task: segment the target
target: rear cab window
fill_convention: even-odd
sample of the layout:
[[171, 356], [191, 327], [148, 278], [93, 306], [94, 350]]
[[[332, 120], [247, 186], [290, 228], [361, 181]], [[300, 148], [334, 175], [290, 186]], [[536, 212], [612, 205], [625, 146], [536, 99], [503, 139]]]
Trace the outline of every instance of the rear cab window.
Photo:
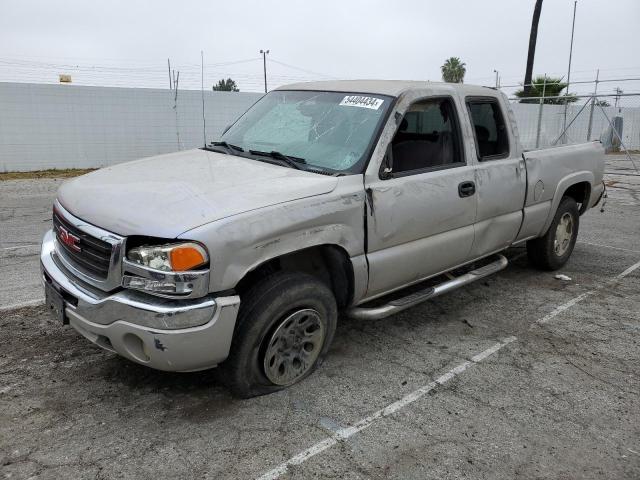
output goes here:
[[473, 128], [476, 145], [476, 150], [480, 161], [500, 159], [509, 157], [509, 140], [505, 120], [500, 106], [496, 98], [487, 97], [485, 98], [467, 98], [466, 102]]

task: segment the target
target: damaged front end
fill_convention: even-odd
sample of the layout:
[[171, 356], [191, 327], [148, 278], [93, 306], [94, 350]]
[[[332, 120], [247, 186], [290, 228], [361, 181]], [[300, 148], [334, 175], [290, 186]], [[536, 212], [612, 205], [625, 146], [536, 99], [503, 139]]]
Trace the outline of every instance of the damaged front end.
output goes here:
[[[177, 268], [195, 262], [193, 271], [173, 271], [169, 269], [152, 268], [130, 259], [123, 258], [124, 239], [87, 224], [67, 212], [60, 204], [56, 203], [54, 214], [54, 229], [45, 234], [41, 252], [41, 269], [48, 305], [55, 308], [59, 319], [68, 324], [98, 346], [155, 369], [171, 371], [190, 371], [213, 367], [225, 359], [228, 354], [239, 303], [238, 296], [216, 297], [207, 293], [209, 274], [206, 252], [199, 250], [201, 259], [185, 249], [184, 242], [180, 244], [183, 251], [170, 255], [169, 266]], [[155, 262], [154, 267], [163, 266]]]

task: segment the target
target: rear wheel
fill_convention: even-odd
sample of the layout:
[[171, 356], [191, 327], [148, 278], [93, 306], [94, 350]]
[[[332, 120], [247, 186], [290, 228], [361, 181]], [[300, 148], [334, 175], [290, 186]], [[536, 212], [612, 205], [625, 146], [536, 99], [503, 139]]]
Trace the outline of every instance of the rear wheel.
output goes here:
[[310, 275], [299, 273], [277, 273], [262, 280], [243, 295], [230, 354], [227, 360], [219, 367], [223, 380], [235, 395], [245, 398], [274, 392], [301, 381], [313, 372], [324, 358], [333, 338], [337, 321], [337, 306], [332, 292], [323, 282]]
[[527, 242], [527, 251], [530, 262], [535, 266], [541, 269], [548, 270], [556, 270], [562, 267], [568, 260], [571, 255], [577, 239], [579, 224], [579, 212], [577, 204], [573, 198], [564, 196], [562, 199], [551, 224], [546, 234], [539, 238]]

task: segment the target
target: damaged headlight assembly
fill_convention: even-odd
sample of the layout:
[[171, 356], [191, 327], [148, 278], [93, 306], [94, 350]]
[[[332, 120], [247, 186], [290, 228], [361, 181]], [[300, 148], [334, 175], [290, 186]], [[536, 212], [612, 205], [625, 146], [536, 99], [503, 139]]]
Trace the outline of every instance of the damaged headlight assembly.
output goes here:
[[156, 245], [140, 245], [128, 250], [126, 258], [123, 262], [123, 287], [148, 292], [159, 296], [168, 297], [193, 298], [203, 296], [208, 292], [209, 256], [204, 246], [194, 242], [181, 242]]

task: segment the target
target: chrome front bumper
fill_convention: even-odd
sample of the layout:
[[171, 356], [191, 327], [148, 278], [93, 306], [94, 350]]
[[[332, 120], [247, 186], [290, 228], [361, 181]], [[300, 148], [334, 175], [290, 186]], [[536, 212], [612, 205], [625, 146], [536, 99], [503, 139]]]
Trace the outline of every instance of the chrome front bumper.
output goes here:
[[238, 296], [219, 297], [207, 296], [197, 299], [176, 300], [156, 297], [132, 290], [121, 290], [109, 295], [76, 279], [60, 262], [55, 251], [53, 234], [51, 230], [44, 236], [41, 253], [41, 263], [42, 279], [63, 295], [65, 312], [71, 326], [88, 339], [102, 348], [115, 352], [133, 361], [156, 369], [168, 371], [193, 371], [214, 367], [228, 356], [240, 300]]

